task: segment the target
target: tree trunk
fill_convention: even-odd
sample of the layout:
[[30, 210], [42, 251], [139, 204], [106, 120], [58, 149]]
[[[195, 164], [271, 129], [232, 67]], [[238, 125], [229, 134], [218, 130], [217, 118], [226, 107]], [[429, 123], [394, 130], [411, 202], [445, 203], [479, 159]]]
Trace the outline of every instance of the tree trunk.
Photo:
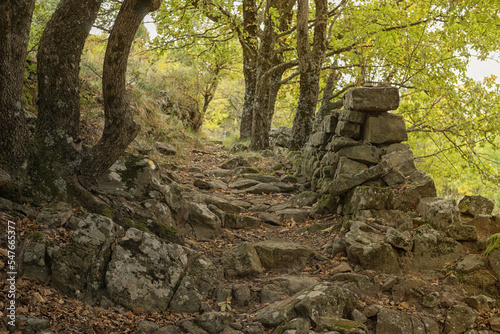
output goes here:
[[136, 137], [140, 128], [134, 121], [126, 94], [126, 74], [129, 52], [137, 30], [145, 15], [160, 8], [161, 0], [126, 0], [123, 4], [113, 26], [108, 42], [104, 63], [103, 76], [103, 88], [105, 123], [103, 134], [98, 143], [85, 153], [80, 169], [83, 177], [82, 182], [86, 185], [95, 185], [97, 178], [103, 174], [123, 153], [132, 140]]
[[28, 129], [22, 106], [24, 76], [31, 21], [36, 0], [1, 0], [0, 5], [0, 166], [5, 166], [15, 181], [26, 173], [27, 162], [27, 155], [29, 136]]
[[80, 131], [80, 106], [79, 75], [81, 54], [93, 23], [97, 16], [102, 0], [94, 1], [62, 0], [47, 25], [41, 38], [38, 53], [38, 86], [39, 92], [38, 107], [38, 123], [35, 137], [42, 154], [50, 156], [49, 160], [65, 164], [76, 159], [79, 153]]
[[326, 54], [327, 38], [327, 19], [328, 11], [327, 0], [315, 0], [316, 8], [316, 23], [314, 29], [313, 47], [311, 51], [309, 40], [308, 30], [309, 0], [298, 0], [297, 35], [297, 49], [299, 61], [300, 83], [300, 90], [298, 103], [292, 129], [293, 142], [293, 146], [298, 148], [303, 146], [311, 130], [311, 124], [315, 113], [318, 100], [319, 90], [319, 80], [323, 62]]
[[243, 22], [244, 32], [242, 37], [240, 37], [240, 44], [242, 45], [243, 53], [243, 72], [245, 80], [245, 94], [243, 107], [240, 126], [240, 139], [247, 139], [251, 137], [254, 102], [257, 81], [256, 68], [256, 64], [258, 29], [258, 15], [257, 5], [255, 0], [243, 0]]

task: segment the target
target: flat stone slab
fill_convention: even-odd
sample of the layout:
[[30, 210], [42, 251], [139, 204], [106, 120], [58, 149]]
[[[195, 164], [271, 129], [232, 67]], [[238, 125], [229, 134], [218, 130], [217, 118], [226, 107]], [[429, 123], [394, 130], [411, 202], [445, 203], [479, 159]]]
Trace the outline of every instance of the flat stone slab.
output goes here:
[[358, 88], [354, 88], [345, 93], [344, 100], [344, 109], [378, 112], [382, 112], [392, 110], [396, 110], [399, 106], [399, 90], [395, 87], [360, 87]]
[[305, 268], [307, 260], [315, 254], [314, 250], [309, 247], [294, 243], [275, 241], [263, 241], [265, 242], [260, 242], [254, 245], [263, 267], [268, 268], [292, 268], [300, 270]]

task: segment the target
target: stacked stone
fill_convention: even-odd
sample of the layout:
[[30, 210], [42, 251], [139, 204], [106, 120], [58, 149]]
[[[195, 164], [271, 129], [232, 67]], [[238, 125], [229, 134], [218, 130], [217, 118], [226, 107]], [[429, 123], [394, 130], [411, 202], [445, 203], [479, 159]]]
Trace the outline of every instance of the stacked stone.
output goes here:
[[316, 210], [350, 214], [357, 210], [374, 209], [382, 210], [395, 209], [406, 211], [414, 210], [420, 197], [436, 197], [434, 182], [425, 173], [416, 169], [412, 152], [407, 144], [401, 143], [407, 140], [407, 134], [404, 119], [399, 115], [388, 112], [399, 107], [399, 90], [393, 87], [364, 87], [353, 89], [347, 92], [344, 98], [344, 109], [332, 111], [323, 118], [316, 130], [310, 137], [306, 146], [303, 150], [302, 171], [311, 181], [313, 190], [321, 192], [323, 196], [317, 205]]

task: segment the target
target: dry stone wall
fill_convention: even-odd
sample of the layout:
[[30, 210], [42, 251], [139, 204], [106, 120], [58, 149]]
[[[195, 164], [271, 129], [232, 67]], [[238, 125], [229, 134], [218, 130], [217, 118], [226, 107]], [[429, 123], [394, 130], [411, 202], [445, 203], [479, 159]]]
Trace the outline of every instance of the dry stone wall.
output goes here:
[[317, 119], [315, 131], [310, 137], [302, 153], [301, 169], [303, 173], [311, 182], [312, 189], [320, 193], [322, 197], [315, 206], [313, 213], [329, 212], [343, 214], [352, 214], [361, 210], [393, 210], [412, 211], [416, 209], [419, 198], [437, 196], [434, 182], [426, 174], [415, 167], [413, 154], [408, 144], [403, 143], [408, 139], [405, 123], [402, 117], [388, 111], [397, 109], [399, 105], [399, 90], [393, 87], [362, 87], [349, 90], [344, 96], [344, 110], [333, 110]]

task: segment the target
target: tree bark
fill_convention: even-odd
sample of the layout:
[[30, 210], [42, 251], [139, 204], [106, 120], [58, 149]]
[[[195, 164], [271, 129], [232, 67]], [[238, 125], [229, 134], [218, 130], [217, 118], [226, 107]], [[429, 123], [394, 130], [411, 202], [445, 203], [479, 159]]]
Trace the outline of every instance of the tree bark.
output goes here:
[[258, 32], [258, 13], [256, 0], [243, 0], [243, 22], [244, 32], [240, 38], [240, 43], [243, 49], [243, 72], [245, 80], [245, 94], [241, 119], [240, 128], [240, 139], [247, 139], [251, 138], [254, 103], [257, 81], [256, 64]]
[[76, 159], [79, 153], [80, 129], [80, 106], [79, 75], [81, 54], [93, 23], [97, 16], [102, 0], [81, 1], [77, 0], [62, 0], [47, 25], [41, 38], [38, 53], [38, 86], [39, 92], [38, 107], [38, 120], [35, 138], [43, 154], [50, 155], [50, 159], [63, 164]]
[[29, 135], [28, 129], [22, 106], [23, 86], [28, 43], [32, 16], [36, 0], [1, 0], [0, 5], [0, 164], [6, 167], [8, 171], [15, 180], [26, 172]]
[[314, 37], [312, 51], [309, 42], [308, 28], [309, 0], [298, 0], [297, 35], [297, 49], [299, 61], [300, 83], [298, 104], [292, 128], [293, 144], [294, 147], [302, 147], [304, 144], [311, 130], [311, 123], [315, 113], [318, 100], [319, 90], [319, 80], [323, 62], [326, 54], [327, 42], [327, 21], [328, 9], [327, 0], [315, 0], [316, 8], [316, 23], [314, 29]]
[[109, 38], [104, 62], [103, 77], [103, 88], [105, 123], [103, 134], [98, 143], [85, 153], [80, 170], [83, 176], [81, 181], [88, 186], [95, 185], [97, 180], [119, 157], [138, 133], [140, 128], [134, 121], [126, 94], [126, 75], [128, 58], [131, 46], [138, 28], [144, 17], [149, 13], [158, 9], [162, 0], [125, 0], [116, 19]]

